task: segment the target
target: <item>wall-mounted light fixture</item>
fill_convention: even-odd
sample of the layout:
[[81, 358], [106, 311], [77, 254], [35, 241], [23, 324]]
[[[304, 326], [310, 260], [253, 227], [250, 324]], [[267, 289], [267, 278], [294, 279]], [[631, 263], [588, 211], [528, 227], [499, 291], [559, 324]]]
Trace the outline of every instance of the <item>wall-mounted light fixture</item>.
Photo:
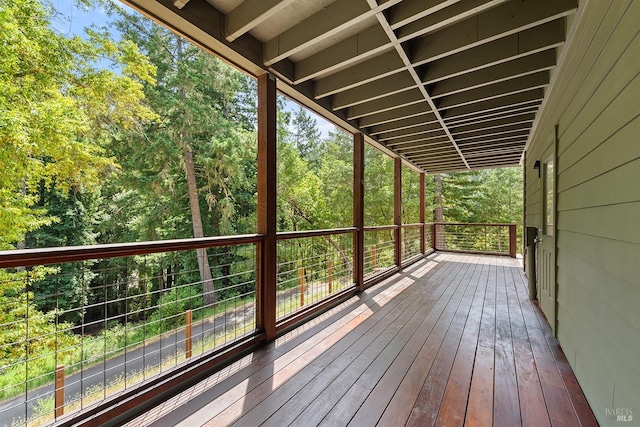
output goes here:
[[533, 169], [538, 171], [538, 178], [542, 177], [541, 176], [541, 172], [540, 171], [541, 167], [541, 163], [540, 160], [536, 160], [534, 164]]

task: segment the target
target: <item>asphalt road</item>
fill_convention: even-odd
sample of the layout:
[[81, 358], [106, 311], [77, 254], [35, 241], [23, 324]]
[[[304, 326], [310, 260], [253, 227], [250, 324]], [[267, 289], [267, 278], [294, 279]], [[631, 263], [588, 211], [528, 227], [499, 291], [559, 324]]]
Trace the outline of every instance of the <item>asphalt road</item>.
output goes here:
[[[65, 378], [65, 403], [77, 401], [80, 395], [86, 395], [88, 390], [102, 390], [105, 383], [110, 384], [116, 381], [138, 375], [144, 370], [157, 369], [161, 362], [175, 357], [176, 352], [181, 353], [185, 351], [185, 332], [183, 328], [172, 333], [167, 334], [148, 342], [144, 346], [140, 345], [105, 361], [86, 368]], [[54, 384], [52, 383], [30, 391], [26, 394], [0, 403], [0, 426], [23, 425], [25, 418], [31, 418], [39, 400], [53, 396]], [[199, 344], [213, 335], [224, 332], [228, 328], [244, 324], [245, 319], [252, 320], [254, 316], [254, 306], [251, 304], [226, 313], [208, 321], [192, 324], [192, 349], [197, 349]]]

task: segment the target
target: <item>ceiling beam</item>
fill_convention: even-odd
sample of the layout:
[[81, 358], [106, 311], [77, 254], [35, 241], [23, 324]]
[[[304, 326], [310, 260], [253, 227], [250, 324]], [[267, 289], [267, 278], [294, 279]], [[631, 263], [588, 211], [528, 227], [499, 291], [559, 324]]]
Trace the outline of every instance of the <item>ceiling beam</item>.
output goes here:
[[494, 158], [483, 160], [478, 160], [473, 163], [474, 169], [492, 168], [501, 167], [514, 167], [518, 166], [519, 159], [514, 156], [506, 156], [499, 158]]
[[453, 151], [451, 144], [447, 142], [448, 143], [433, 144], [417, 145], [410, 148], [398, 148], [397, 151], [401, 154], [409, 156], [413, 156], [424, 153], [436, 152], [445, 150], [449, 150]]
[[[420, 91], [416, 88], [415, 90], [411, 89], [410, 93], [402, 93], [391, 95], [381, 99], [368, 102], [350, 107], [347, 111], [347, 117], [351, 120], [378, 113], [389, 111], [407, 106], [426, 102]], [[429, 105], [429, 109], [431, 109], [432, 105]]]
[[480, 116], [522, 105], [529, 105], [533, 102], [539, 103], [544, 97], [544, 91], [540, 88], [501, 97], [473, 104], [450, 108], [442, 113], [444, 119], [449, 120]]
[[426, 64], [422, 76], [423, 83], [428, 84], [485, 68], [562, 45], [565, 37], [565, 26], [564, 19], [559, 19], [507, 36], [440, 59]]
[[407, 156], [407, 158], [411, 158], [416, 163], [423, 161], [435, 163], [453, 162], [458, 163], [462, 163], [459, 156], [455, 151], [448, 153], [437, 153], [417, 157]]
[[[391, 131], [405, 129], [423, 125], [439, 124], [433, 113], [425, 115], [416, 116], [383, 124], [369, 128], [369, 132], [372, 135], [376, 135]], [[441, 129], [440, 125], [435, 127]]]
[[315, 84], [316, 93], [315, 94], [316, 98], [321, 98], [339, 92], [353, 88], [395, 74], [405, 69], [404, 64], [394, 49], [379, 56], [377, 56], [372, 60], [357, 64], [338, 73], [333, 74], [321, 79], [317, 80]]
[[[317, 78], [332, 72], [342, 69], [360, 62], [387, 50], [392, 50], [393, 46], [386, 34], [379, 25], [375, 25], [353, 36], [317, 53], [310, 57], [300, 61], [296, 64], [295, 77], [296, 84], [313, 78]], [[424, 35], [424, 31], [431, 32], [445, 27], [489, 8], [494, 7], [496, 3], [501, 3], [506, 0], [495, 0], [487, 2], [483, 0], [475, 0], [471, 3], [467, 0], [441, 10], [433, 14], [435, 20], [427, 27], [421, 26], [418, 33]], [[409, 33], [399, 39], [399, 42], [407, 41], [417, 34]]]
[[406, 91], [416, 86], [416, 83], [408, 71], [397, 74], [380, 79], [374, 82], [362, 85], [346, 91], [335, 94], [332, 98], [332, 103], [335, 110], [341, 109], [364, 103], [368, 101], [374, 100], [398, 93]]
[[417, 65], [433, 61], [471, 48], [560, 18], [574, 13], [577, 7], [577, 0], [521, 0], [508, 2], [441, 30], [415, 39], [411, 40], [412, 63]]
[[[475, 71], [549, 49], [561, 45], [564, 39], [564, 20], [559, 19], [549, 23], [511, 35], [435, 61], [424, 66], [425, 71], [421, 72], [423, 83], [434, 83], [440, 80]], [[316, 97], [322, 97], [350, 89], [399, 72], [405, 68], [401, 59], [392, 51], [380, 57], [375, 57], [353, 66], [320, 79], [316, 81]]]
[[375, 126], [416, 117], [423, 117], [425, 121], [433, 120], [435, 116], [430, 111], [430, 107], [426, 102], [415, 104], [384, 112], [363, 117], [359, 122], [359, 126], [363, 128]]
[[447, 7], [450, 7], [461, 0], [405, 0], [392, 8], [388, 13], [390, 26], [393, 30], [423, 17], [434, 13]]
[[532, 89], [547, 87], [549, 80], [549, 71], [544, 71], [503, 82], [489, 85], [463, 92], [458, 93], [439, 99], [438, 106], [439, 109], [447, 109], [501, 97], [512, 94], [528, 91]]
[[545, 51], [523, 57], [507, 62], [496, 65], [477, 71], [448, 79], [429, 86], [429, 90], [433, 98], [437, 98], [484, 86], [491, 84], [503, 82], [520, 77], [532, 74], [541, 71], [547, 71], [551, 69], [555, 66], [556, 58], [555, 48]]
[[[439, 112], [435, 104], [422, 83], [420, 77], [412, 65], [409, 57], [400, 43], [390, 26], [385, 15], [377, 12], [376, 17], [399, 55], [424, 98], [430, 106], [437, 120], [445, 133], [458, 153], [463, 163], [468, 166], [463, 154], [457, 145], [456, 142], [450, 133]], [[367, 0], [372, 10], [376, 4], [376, 0]]]
[[433, 173], [434, 170], [440, 170], [444, 171], [455, 170], [468, 170], [465, 164], [460, 161], [450, 160], [445, 161], [441, 162], [425, 160], [417, 165], [425, 168]]
[[520, 155], [524, 146], [525, 145], [518, 145], [520, 146], [507, 147], [499, 149], [490, 149], [481, 151], [469, 152], [465, 152], [465, 154], [470, 161], [481, 158], [489, 156], [506, 155]]
[[501, 138], [522, 137], [527, 135], [531, 128], [531, 125], [528, 126], [524, 125], [515, 125], [511, 127], [506, 127], [499, 131], [487, 132], [488, 133], [479, 132], [474, 135], [469, 135], [462, 137], [458, 137], [457, 140], [462, 146], [466, 143], [487, 141], [489, 139], [498, 140]]
[[369, 2], [364, 0], [339, 0], [330, 4], [306, 19], [275, 37], [264, 44], [264, 64], [268, 66], [332, 37], [349, 28], [387, 9], [400, 2], [402, 0], [389, 0], [371, 9]]
[[[412, 17], [406, 15], [392, 20], [392, 28], [397, 31], [398, 36], [403, 42], [406, 37], [416, 37], [439, 30], [484, 12], [510, 0], [462, 0], [444, 9], [425, 15], [419, 11], [421, 5], [415, 5], [414, 9], [417, 13]], [[394, 18], [391, 14], [396, 6], [390, 10], [390, 18]]]
[[470, 117], [456, 118], [448, 120], [445, 120], [450, 128], [459, 126], [463, 126], [471, 122], [476, 123], [480, 123], [493, 120], [499, 117], [512, 117], [524, 114], [532, 113], [536, 113], [540, 104], [539, 101], [533, 101], [534, 103], [525, 104], [521, 106], [506, 108], [505, 111], [495, 111], [482, 114], [482, 111], [479, 115]]
[[460, 146], [462, 150], [472, 150], [480, 148], [484, 148], [489, 146], [494, 147], [508, 146], [513, 145], [517, 145], [521, 144], [524, 139], [525, 142], [528, 135], [522, 134], [517, 134], [510, 136], [506, 137], [486, 138], [480, 138], [474, 141], [467, 142], [463, 143], [461, 141]]
[[335, 44], [330, 48], [322, 50], [296, 63], [295, 76], [295, 83], [297, 84], [308, 80], [322, 77], [326, 75], [356, 64], [386, 51], [393, 51], [394, 49], [385, 33], [379, 25], [375, 25], [367, 28], [352, 36]]
[[468, 124], [468, 125], [450, 129], [453, 135], [464, 135], [474, 131], [494, 129], [509, 125], [515, 125], [528, 123], [532, 123], [535, 118], [535, 114], [529, 113], [529, 114], [507, 118], [499, 118], [488, 122]]
[[478, 153], [487, 151], [492, 150], [509, 150], [514, 149], [518, 146], [521, 151], [524, 146], [526, 139], [520, 139], [520, 140], [509, 142], [511, 143], [504, 143], [493, 145], [494, 144], [488, 145], [481, 145], [469, 148], [464, 148], [463, 150], [465, 154], [472, 153]]
[[392, 140], [385, 143], [386, 146], [394, 149], [414, 144], [417, 142], [427, 143], [438, 143], [447, 141], [451, 142], [450, 141], [447, 136], [441, 135], [430, 136], [416, 135], [412, 135]]
[[416, 135], [422, 135], [431, 134], [431, 136], [437, 136], [439, 137], [444, 136], [440, 124], [437, 122], [433, 124], [415, 126], [410, 128], [387, 132], [382, 134], [378, 135], [378, 141], [388, 141]]
[[226, 40], [231, 42], [273, 16], [290, 6], [296, 0], [245, 0], [234, 9], [226, 15], [225, 23], [226, 29]]

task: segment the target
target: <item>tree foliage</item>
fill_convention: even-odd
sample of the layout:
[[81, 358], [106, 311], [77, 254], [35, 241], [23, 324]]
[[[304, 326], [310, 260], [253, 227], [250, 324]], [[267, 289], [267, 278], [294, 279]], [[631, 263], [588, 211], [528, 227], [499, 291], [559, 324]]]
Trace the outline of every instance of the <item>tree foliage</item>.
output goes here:
[[[115, 160], [106, 155], [101, 143], [114, 127], [132, 128], [155, 117], [143, 103], [142, 82], [153, 82], [153, 68], [138, 50], [136, 45], [127, 41], [115, 42], [99, 31], [88, 30], [85, 38], [77, 37], [67, 38], [57, 33], [49, 27], [51, 11], [35, 0], [18, 0], [0, 3], [0, 113], [0, 168], [4, 172], [0, 176], [0, 244], [6, 249], [22, 240], [26, 232], [52, 222], [55, 218], [45, 218], [43, 209], [32, 209], [40, 185], [57, 190], [64, 194], [72, 188], [94, 188], [110, 172], [116, 168]], [[96, 66], [97, 61], [106, 59], [121, 68], [121, 74]]]

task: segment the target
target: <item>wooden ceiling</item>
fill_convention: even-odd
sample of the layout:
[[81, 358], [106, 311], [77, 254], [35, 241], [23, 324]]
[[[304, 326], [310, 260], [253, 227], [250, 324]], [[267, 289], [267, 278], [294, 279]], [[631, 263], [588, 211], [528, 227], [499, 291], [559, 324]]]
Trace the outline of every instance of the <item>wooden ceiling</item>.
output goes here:
[[363, 131], [368, 141], [429, 173], [517, 165], [549, 83], [567, 32], [567, 21], [577, 10], [579, 0], [123, 0], [128, 4], [219, 56], [255, 75], [268, 72], [278, 77], [280, 90], [350, 131]]

